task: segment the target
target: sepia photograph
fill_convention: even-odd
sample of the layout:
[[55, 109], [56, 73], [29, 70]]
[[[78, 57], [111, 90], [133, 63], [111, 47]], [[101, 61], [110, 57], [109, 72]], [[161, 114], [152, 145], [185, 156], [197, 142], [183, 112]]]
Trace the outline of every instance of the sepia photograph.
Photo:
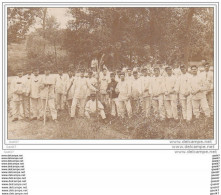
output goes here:
[[7, 7], [7, 123], [7, 140], [180, 140], [209, 140], [214, 139], [214, 71], [217, 66], [214, 61], [214, 7], [36, 7]]

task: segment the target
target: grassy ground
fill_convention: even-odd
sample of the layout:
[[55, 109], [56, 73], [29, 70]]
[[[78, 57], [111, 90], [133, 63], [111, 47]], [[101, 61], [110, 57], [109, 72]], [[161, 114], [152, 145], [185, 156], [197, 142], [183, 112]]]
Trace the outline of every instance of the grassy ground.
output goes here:
[[46, 125], [44, 126], [42, 121], [37, 120], [37, 121], [22, 120], [14, 122], [13, 123], [9, 117], [8, 124], [8, 139], [213, 139], [213, 118], [209, 119], [208, 123], [205, 125], [205, 120], [202, 115], [200, 119], [192, 121], [190, 125], [182, 121], [177, 122], [172, 120], [168, 120], [161, 122], [152, 117], [148, 121], [139, 116], [134, 116], [131, 120], [126, 119], [122, 121], [118, 119], [111, 120], [111, 121], [105, 124], [95, 118], [89, 120], [85, 118], [77, 118], [71, 121], [66, 111], [61, 111], [58, 115], [59, 122], [56, 124], [51, 120], [47, 121]]

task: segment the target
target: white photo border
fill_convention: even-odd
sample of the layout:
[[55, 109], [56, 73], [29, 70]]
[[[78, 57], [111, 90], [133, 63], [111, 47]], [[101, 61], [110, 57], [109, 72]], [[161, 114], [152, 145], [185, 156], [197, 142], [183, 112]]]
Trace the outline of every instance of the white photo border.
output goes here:
[[[27, 3], [19, 2], [2, 2], [2, 75], [2, 90], [3, 94], [2, 99], [2, 149], [5, 150], [120, 150], [192, 150], [219, 150], [219, 91], [219, 66], [218, 68], [219, 60], [219, 2], [147, 2], [134, 3], [130, 2], [108, 2], [106, 3], [102, 2], [98, 3], [94, 2], [73, 2], [75, 3], [57, 2], [54, 3], [50, 2], [25, 2]], [[137, 140], [133, 139], [127, 140], [79, 140], [70, 140], [66, 139], [60, 140], [12, 140], [7, 138], [8, 123], [7, 100], [8, 93], [7, 84], [7, 7], [46, 7], [50, 8], [67, 7], [212, 7], [214, 10], [214, 87], [214, 139], [210, 140], [162, 140], [156, 139], [152, 140], [148, 139]]]

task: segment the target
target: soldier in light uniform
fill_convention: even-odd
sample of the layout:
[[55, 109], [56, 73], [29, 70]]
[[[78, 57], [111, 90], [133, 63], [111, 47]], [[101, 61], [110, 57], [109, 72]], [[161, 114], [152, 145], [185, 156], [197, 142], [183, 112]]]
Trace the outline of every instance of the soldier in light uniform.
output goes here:
[[190, 122], [192, 118], [192, 108], [191, 95], [189, 92], [189, 80], [191, 76], [187, 71], [187, 69], [185, 65], [181, 65], [180, 67], [181, 71], [182, 74], [178, 77], [176, 84], [175, 90], [179, 95], [180, 105], [181, 103], [182, 113], [183, 119], [187, 121], [188, 122]]
[[100, 74], [99, 82], [100, 84], [100, 93], [101, 103], [105, 106], [107, 106], [108, 102], [108, 98], [107, 89], [108, 83], [110, 82], [110, 78], [107, 72], [107, 70], [108, 69], [104, 68], [102, 74]]
[[64, 110], [65, 98], [65, 86], [67, 77], [63, 74], [63, 72], [62, 68], [59, 68], [58, 71], [58, 75], [56, 76], [55, 85], [56, 101], [56, 103], [57, 111]]
[[192, 73], [192, 77], [190, 77], [189, 82], [189, 90], [192, 95], [192, 101], [193, 113], [197, 119], [199, 118], [200, 114], [200, 107], [201, 107], [206, 117], [210, 117], [210, 111], [206, 97], [206, 95], [204, 89], [204, 81], [202, 77], [202, 76], [197, 73], [197, 67], [198, 66], [194, 65], [192, 66], [191, 67]]
[[[91, 93], [91, 96], [90, 94], [91, 99], [86, 103], [85, 110], [85, 116], [89, 119], [92, 117], [90, 116], [95, 116], [96, 114], [96, 109], [98, 109], [98, 112], [102, 119], [105, 120], [106, 118], [105, 112], [104, 111], [104, 107], [99, 100], [97, 103], [96, 102], [96, 95], [95, 93]], [[97, 107], [99, 108], [96, 108], [96, 104], [99, 106]]]
[[168, 120], [169, 119], [175, 118], [173, 119], [178, 120], [177, 102], [177, 94], [175, 90], [176, 85], [176, 81], [177, 77], [174, 75], [172, 75], [172, 68], [169, 66], [165, 68], [167, 75], [164, 79], [164, 104]]
[[31, 107], [33, 115], [32, 119], [30, 120], [36, 120], [40, 117], [40, 113], [43, 111], [39, 110], [42, 108], [41, 103], [40, 94], [41, 80], [41, 76], [39, 75], [39, 71], [36, 67], [33, 71], [33, 76], [31, 77], [30, 90], [30, 97]]
[[204, 88], [206, 96], [210, 110], [212, 116], [213, 112], [213, 73], [214, 72], [210, 71], [210, 65], [209, 63], [205, 63], [204, 65], [205, 71], [201, 73], [201, 76], [204, 81]]
[[[88, 73], [88, 79], [87, 77], [88, 83], [89, 83], [96, 88], [97, 88], [97, 79], [93, 77], [93, 73], [94, 72], [90, 71]], [[91, 93], [93, 92], [89, 87], [88, 89], [88, 93], [87, 96], [89, 100]]]
[[68, 76], [66, 80], [65, 88], [66, 100], [68, 108], [68, 112], [70, 115], [71, 111], [71, 107], [74, 94], [73, 93], [73, 83], [75, 79], [74, 74], [74, 72], [70, 69], [68, 72]]
[[10, 87], [10, 89], [12, 93], [12, 110], [13, 122], [18, 120], [21, 116], [22, 118], [23, 105], [24, 105], [22, 101], [23, 101], [23, 94], [25, 91], [24, 79], [22, 78], [23, 76], [23, 72], [20, 68], [18, 71], [17, 69], [17, 75], [12, 81]]
[[76, 112], [76, 107], [78, 103], [79, 105], [79, 113], [82, 118], [84, 115], [84, 109], [87, 97], [87, 94], [88, 88], [94, 91], [97, 91], [97, 89], [91, 85], [88, 81], [84, 76], [84, 69], [81, 69], [80, 76], [79, 78], [74, 80], [73, 84], [73, 88], [72, 88], [74, 96], [73, 99], [71, 109], [71, 119], [74, 119]]
[[160, 77], [160, 71], [159, 67], [154, 67], [154, 77], [151, 78], [150, 87], [149, 92], [150, 90], [150, 94], [152, 97], [152, 104], [154, 111], [155, 115], [161, 120], [164, 120], [165, 118], [164, 100], [164, 79], [161, 75]]
[[119, 83], [117, 85], [115, 91], [119, 94], [118, 97], [119, 113], [119, 117], [120, 115], [123, 119], [125, 116], [125, 112], [124, 108], [126, 107], [127, 112], [129, 119], [132, 115], [132, 110], [130, 101], [131, 93], [131, 88], [127, 81], [125, 81], [125, 73], [122, 72], [120, 77], [121, 79]]
[[150, 86], [150, 82], [151, 78], [148, 75], [147, 68], [143, 68], [142, 72], [143, 76], [141, 78], [141, 86], [142, 96], [141, 94], [142, 102], [142, 108], [145, 115], [146, 118], [147, 116], [147, 119], [150, 115], [151, 101], [151, 97], [149, 91]]
[[25, 116], [23, 117], [28, 118], [29, 118], [29, 117], [31, 113], [29, 113], [30, 111], [30, 87], [31, 79], [33, 75], [32, 76], [32, 71], [30, 70], [28, 70], [26, 75], [24, 76], [23, 77], [24, 81], [24, 85], [25, 89], [23, 90], [25, 90], [23, 94], [24, 108], [24, 112]]
[[138, 72], [136, 71], [134, 71], [133, 74], [134, 79], [132, 80], [131, 85], [131, 102], [132, 110], [133, 114], [137, 114], [139, 113], [140, 103], [140, 98], [142, 93], [142, 89], [141, 82], [140, 78], [138, 78]]
[[50, 113], [52, 117], [52, 120], [56, 122], [57, 124], [57, 111], [55, 107], [55, 80], [54, 76], [50, 74], [50, 69], [51, 68], [47, 67], [45, 69], [45, 74], [43, 75], [42, 76], [40, 87], [41, 91], [40, 90], [41, 106], [42, 104], [41, 113], [41, 120], [42, 120], [44, 115], [46, 103], [46, 99], [48, 98], [47, 106], [46, 111], [48, 107], [50, 112]]

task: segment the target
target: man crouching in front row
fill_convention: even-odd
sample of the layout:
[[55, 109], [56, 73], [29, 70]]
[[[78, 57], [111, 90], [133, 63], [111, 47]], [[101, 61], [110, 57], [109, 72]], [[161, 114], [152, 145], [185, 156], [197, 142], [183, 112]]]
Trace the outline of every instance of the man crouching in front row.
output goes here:
[[[89, 120], [91, 117], [92, 116], [96, 116], [96, 95], [97, 94], [93, 93], [90, 95], [91, 99], [86, 103], [85, 110], [85, 115]], [[97, 106], [98, 112], [101, 117], [103, 120], [104, 122], [106, 118], [106, 116], [104, 111], [104, 107], [98, 99]]]

